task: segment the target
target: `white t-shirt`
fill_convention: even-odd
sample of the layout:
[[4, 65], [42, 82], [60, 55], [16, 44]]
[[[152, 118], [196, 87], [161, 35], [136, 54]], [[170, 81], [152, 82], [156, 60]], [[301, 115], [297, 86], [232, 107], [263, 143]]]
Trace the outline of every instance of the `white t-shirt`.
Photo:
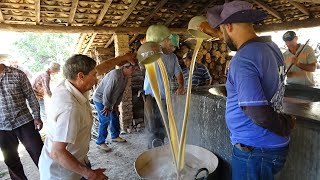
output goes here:
[[85, 161], [88, 161], [87, 156], [91, 134], [91, 129], [93, 120], [89, 100], [86, 95], [84, 95], [77, 90], [68, 80], [63, 80], [56, 88], [49, 103], [47, 124], [48, 128], [47, 135], [40, 157], [39, 162], [40, 180], [79, 180], [82, 176], [64, 168], [59, 164], [50, 158], [50, 154], [53, 142], [61, 142], [68, 143], [67, 149], [77, 160], [85, 165]]

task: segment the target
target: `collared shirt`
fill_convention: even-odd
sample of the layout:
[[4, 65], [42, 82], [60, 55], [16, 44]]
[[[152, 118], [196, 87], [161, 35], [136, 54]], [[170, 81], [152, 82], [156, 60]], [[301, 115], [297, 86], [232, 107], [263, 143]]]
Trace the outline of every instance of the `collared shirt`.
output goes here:
[[[39, 104], [32, 89], [31, 85], [26, 75], [21, 71], [17, 69], [5, 66], [4, 72], [0, 78], [0, 130], [10, 130], [15, 129], [35, 119], [40, 119], [40, 111]], [[26, 103], [26, 100], [28, 100], [29, 105], [32, 110], [33, 116], [31, 115]]]
[[[309, 72], [304, 70], [300, 68], [295, 65], [293, 65], [289, 72], [299, 72], [303, 71], [305, 72], [305, 76], [297, 77], [288, 77], [287, 79], [287, 83], [290, 84], [298, 84], [308, 86], [314, 86], [315, 84], [313, 74], [313, 72]], [[310, 46], [306, 45], [304, 49], [301, 52], [298, 58], [298, 61], [301, 63], [305, 64], [309, 64], [316, 63], [317, 62], [314, 51], [313, 50]], [[285, 51], [283, 55], [285, 60], [294, 56], [296, 56], [289, 51], [290, 50]], [[301, 44], [297, 51], [299, 51], [304, 47]], [[291, 64], [286, 64], [287, 69]]]
[[[196, 62], [195, 67], [193, 72], [192, 81], [192, 87], [202, 86], [206, 85], [206, 82], [211, 80], [211, 77], [209, 72], [207, 68], [203, 65]], [[182, 72], [183, 72], [184, 81], [185, 83], [185, 87], [189, 86], [188, 85], [189, 74], [189, 70], [186, 66], [186, 68], [184, 68]]]
[[32, 86], [33, 89], [36, 95], [36, 96], [39, 100], [43, 100], [44, 96], [45, 93], [50, 96], [52, 95], [49, 84], [50, 84], [50, 75], [48, 71], [46, 71], [37, 76], [35, 80], [33, 81]]
[[123, 70], [121, 69], [114, 69], [107, 74], [100, 83], [96, 89], [93, 95], [93, 100], [101, 103], [105, 106], [110, 109], [113, 109], [117, 107], [120, 103], [122, 99], [128, 80], [128, 78], [123, 75]]
[[87, 154], [89, 150], [89, 145], [91, 134], [91, 129], [93, 121], [92, 113], [87, 94], [83, 94], [71, 84], [68, 80], [64, 80], [58, 85], [49, 101], [50, 110], [48, 113], [48, 127], [47, 137], [44, 144], [39, 161], [40, 180], [79, 180], [82, 176], [64, 168], [50, 157], [53, 142], [62, 142], [68, 144], [66, 148], [78, 161], [84, 165], [87, 161]]
[[284, 90], [284, 62], [280, 50], [275, 43], [262, 37], [260, 37], [243, 44], [231, 61], [226, 84], [227, 91], [226, 122], [229, 130], [232, 143], [233, 144], [241, 143], [250, 146], [262, 148], [275, 148], [287, 146], [290, 140], [290, 137], [282, 137], [254, 123], [255, 122], [242, 111], [241, 106], [261, 106], [270, 105], [277, 109], [281, 109]]
[[[170, 53], [172, 54], [162, 54], [162, 58], [164, 65], [166, 69], [170, 84], [173, 84], [174, 79], [174, 75], [175, 76], [182, 72], [181, 68], [179, 64], [178, 59], [174, 53]], [[165, 93], [164, 84], [160, 69], [157, 63], [155, 65], [156, 67], [157, 81], [159, 85], [161, 99], [165, 99]], [[153, 94], [149, 80], [148, 74], [147, 71], [145, 75], [144, 86], [144, 90], [146, 95], [152, 95], [153, 97]]]

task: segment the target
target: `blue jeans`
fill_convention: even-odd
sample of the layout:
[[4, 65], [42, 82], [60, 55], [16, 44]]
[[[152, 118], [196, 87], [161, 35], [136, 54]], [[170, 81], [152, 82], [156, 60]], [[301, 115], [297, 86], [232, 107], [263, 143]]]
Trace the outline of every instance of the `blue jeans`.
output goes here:
[[239, 149], [235, 146], [233, 147], [232, 166], [232, 179], [235, 180], [273, 180], [275, 174], [279, 172], [283, 167], [286, 160], [286, 157], [288, 153], [288, 147], [276, 148], [255, 148], [250, 152], [244, 152]]
[[101, 112], [102, 109], [103, 111], [104, 106], [103, 104], [98, 102], [94, 101], [95, 107], [97, 111], [99, 120], [98, 137], [96, 143], [96, 144], [101, 145], [99, 144], [104, 144], [108, 134], [108, 126], [110, 123], [111, 138], [113, 139], [119, 137], [120, 132], [120, 128], [118, 112], [111, 111], [108, 116], [103, 115]]

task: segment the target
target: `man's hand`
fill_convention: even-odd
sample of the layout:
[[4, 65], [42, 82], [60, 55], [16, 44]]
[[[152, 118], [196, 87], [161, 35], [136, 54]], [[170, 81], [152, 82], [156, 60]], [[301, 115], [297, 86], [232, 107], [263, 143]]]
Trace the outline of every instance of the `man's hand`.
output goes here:
[[34, 123], [35, 129], [37, 129], [39, 132], [41, 130], [43, 126], [43, 121], [42, 123], [41, 119], [34, 119]]
[[132, 64], [137, 64], [138, 62], [137, 58], [136, 57], [136, 53], [131, 53], [129, 52], [124, 55], [126, 57], [127, 61], [131, 63]]
[[176, 91], [176, 94], [178, 95], [182, 95], [185, 94], [185, 90], [184, 87], [181, 86], [179, 87], [178, 88]]
[[92, 170], [89, 176], [87, 177], [86, 178], [86, 179], [91, 180], [108, 180], [108, 178], [104, 173], [104, 171], [107, 169], [98, 168], [100, 169]]
[[290, 62], [295, 65], [297, 66], [299, 62], [297, 57], [294, 56], [287, 59], [289, 59], [289, 63]]
[[110, 113], [110, 109], [106, 107], [104, 107], [104, 109], [100, 111], [103, 115], [108, 116]]
[[114, 112], [119, 113], [119, 106], [115, 106], [112, 110]]
[[221, 29], [213, 28], [207, 23], [209, 22], [202, 22], [199, 27], [199, 30], [213, 37], [216, 37], [220, 39], [223, 39], [223, 35], [221, 31], [219, 30]]

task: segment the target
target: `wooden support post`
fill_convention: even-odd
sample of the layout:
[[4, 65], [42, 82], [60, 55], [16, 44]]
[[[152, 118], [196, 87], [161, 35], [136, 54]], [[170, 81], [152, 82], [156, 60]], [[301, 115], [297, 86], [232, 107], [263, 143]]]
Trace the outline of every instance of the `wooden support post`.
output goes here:
[[87, 34], [85, 33], [83, 33], [78, 41], [77, 48], [76, 46], [75, 53], [79, 54], [77, 53], [80, 53], [82, 46], [82, 45], [84, 41], [87, 36]]
[[299, 23], [294, 22], [292, 21], [275, 24], [271, 24], [258, 26], [255, 26], [256, 31], [259, 32], [264, 32], [277, 31], [294, 29], [305, 28], [316, 27], [320, 26], [320, 23], [319, 18], [310, 18], [308, 19], [299, 21]]
[[104, 48], [108, 48], [113, 42], [114, 38], [114, 34], [108, 41], [104, 47]]
[[130, 39], [129, 44], [132, 44], [136, 39], [139, 35], [140, 34], [136, 34]]
[[100, 24], [102, 21], [112, 2], [112, 0], [106, 0], [105, 4], [104, 5], [102, 10], [101, 10], [96, 22], [95, 25], [100, 25]]

